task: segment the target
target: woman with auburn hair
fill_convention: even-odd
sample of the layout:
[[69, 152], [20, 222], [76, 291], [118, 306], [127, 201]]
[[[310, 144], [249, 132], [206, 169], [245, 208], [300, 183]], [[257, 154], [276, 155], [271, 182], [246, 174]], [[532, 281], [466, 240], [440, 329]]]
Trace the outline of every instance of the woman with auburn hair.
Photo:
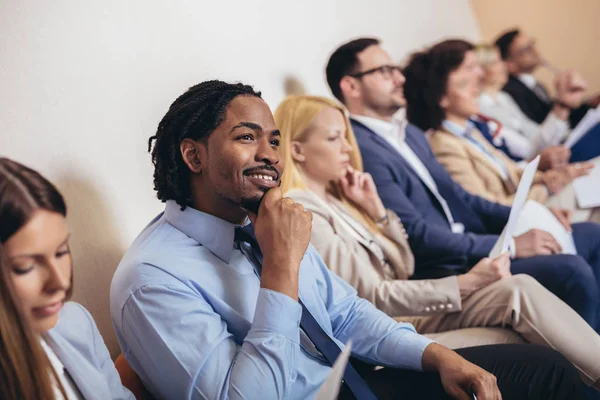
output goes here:
[[[600, 388], [600, 365], [595, 354], [600, 354], [600, 337], [577, 313], [528, 275], [510, 275], [510, 259], [506, 253], [495, 260], [483, 259], [466, 274], [430, 280], [408, 280], [414, 272], [414, 259], [401, 222], [393, 211], [384, 208], [370, 174], [362, 173], [362, 161], [345, 111], [340, 105], [326, 98], [307, 96], [292, 96], [284, 100], [275, 111], [275, 121], [281, 133], [281, 154], [286, 167], [281, 181], [284, 193], [313, 213], [311, 241], [330, 269], [357, 289], [358, 293], [389, 315], [413, 324], [418, 332], [432, 336], [442, 343], [455, 348], [488, 343], [509, 342], [520, 336], [528, 342], [551, 347], [561, 352], [577, 367], [586, 382]], [[503, 335], [491, 336], [487, 329], [469, 330], [464, 328], [485, 328], [508, 327]]]
[[[409, 121], [428, 133], [430, 146], [437, 159], [456, 182], [468, 192], [493, 202], [508, 206], [512, 205], [523, 171], [523, 167], [501, 150], [507, 142], [501, 139], [507, 128], [503, 127], [496, 133], [492, 128], [492, 124], [479, 114], [479, 98], [484, 72], [477, 58], [474, 45], [462, 40], [445, 40], [424, 51], [413, 53], [404, 69], [406, 80], [404, 89], [407, 100], [407, 114]], [[573, 188], [571, 184], [574, 179], [588, 174], [593, 163], [573, 163], [537, 172], [527, 198], [555, 208], [554, 215], [569, 229], [568, 218], [574, 222], [595, 221], [600, 219], [600, 215], [593, 209], [581, 209], [577, 205]], [[545, 148], [549, 160], [556, 148]], [[544, 162], [544, 155], [540, 154], [540, 167], [551, 162]], [[571, 215], [567, 216], [565, 212], [557, 209], [568, 210]]]
[[[56, 374], [51, 367], [35, 333], [31, 329], [28, 322], [23, 316], [17, 300], [16, 300], [9, 275], [8, 268], [4, 263], [0, 246], [0, 398], [7, 400], [19, 400], [23, 399], [40, 400], [50, 399], [54, 397], [54, 389], [52, 383], [56, 378]], [[64, 390], [59, 382], [58, 389], [64, 396]]]
[[[2, 398], [29, 399], [134, 399], [133, 395], [123, 386], [105, 345], [90, 314], [81, 305], [68, 301], [72, 291], [72, 264], [66, 220], [66, 205], [61, 195], [53, 185], [38, 173], [20, 164], [5, 158], [0, 158], [0, 242], [3, 252], [0, 298], [8, 312], [2, 310], [1, 320], [2, 347], [0, 351], [3, 380], [7, 379], [8, 389], [2, 381]], [[25, 396], [20, 395], [23, 390], [27, 391]]]

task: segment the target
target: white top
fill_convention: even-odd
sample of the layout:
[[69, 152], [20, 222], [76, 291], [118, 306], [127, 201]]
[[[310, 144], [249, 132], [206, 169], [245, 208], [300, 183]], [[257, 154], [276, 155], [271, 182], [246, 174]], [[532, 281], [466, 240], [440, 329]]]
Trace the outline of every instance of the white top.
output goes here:
[[422, 181], [429, 189], [440, 203], [453, 232], [460, 233], [464, 232], [464, 226], [460, 223], [455, 223], [447, 202], [440, 194], [436, 184], [433, 178], [425, 166], [419, 158], [405, 141], [407, 123], [403, 113], [397, 113], [393, 118], [391, 123], [389, 122], [370, 117], [353, 115], [350, 117], [363, 124], [385, 140], [393, 147], [397, 150], [400, 155], [407, 161]]
[[551, 112], [542, 124], [538, 124], [527, 117], [521, 110], [511, 96], [504, 92], [498, 92], [494, 98], [487, 93], [481, 93], [479, 100], [480, 112], [484, 115], [498, 120], [502, 125], [500, 133], [511, 153], [524, 159], [531, 159], [546, 147], [560, 144], [570, 132], [568, 122], [557, 117]]
[[536, 78], [531, 74], [525, 73], [518, 75], [518, 79], [525, 85], [530, 89], [532, 89], [536, 86], [537, 82]]
[[56, 382], [53, 382], [54, 391], [56, 400], [83, 400], [83, 397], [79, 393], [79, 391], [72, 380], [69, 376], [63, 364], [49, 345], [42, 338], [41, 344], [47, 356], [52, 367], [55, 371], [58, 378], [64, 390], [67, 397], [66, 399], [63, 397]]

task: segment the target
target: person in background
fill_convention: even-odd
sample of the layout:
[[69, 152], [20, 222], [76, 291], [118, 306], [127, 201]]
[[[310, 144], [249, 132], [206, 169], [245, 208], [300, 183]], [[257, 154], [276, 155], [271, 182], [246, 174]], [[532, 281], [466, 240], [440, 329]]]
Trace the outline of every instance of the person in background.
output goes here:
[[[499, 49], [501, 57], [505, 62], [510, 76], [502, 91], [510, 95], [521, 110], [529, 119], [539, 124], [544, 123], [550, 113], [554, 111], [557, 104], [560, 108], [569, 109], [569, 119], [570, 125], [573, 129], [591, 107], [597, 107], [600, 102], [600, 95], [578, 107], [570, 102], [563, 102], [564, 98], [560, 97], [553, 99], [546, 88], [536, 80], [533, 74], [539, 68], [545, 66], [560, 77], [560, 72], [543, 60], [537, 49], [535, 40], [524, 32], [515, 29], [504, 32], [496, 39], [495, 44]], [[571, 149], [571, 162], [590, 160], [600, 155], [600, 123], [594, 127], [578, 142]], [[567, 71], [566, 90], [572, 92], [573, 97], [577, 96], [577, 92], [584, 92], [588, 84], [574, 71]]]
[[[452, 351], [416, 333], [410, 324], [398, 323], [357, 295], [355, 290], [327, 269], [317, 252], [309, 246], [312, 216], [302, 206], [283, 196], [279, 187], [283, 166], [279, 151], [280, 135], [268, 106], [251, 86], [209, 80], [194, 86], [174, 101], [150, 141], [154, 170], [154, 183], [160, 200], [166, 202], [165, 212], [154, 218], [132, 245], [118, 267], [111, 286], [111, 313], [119, 342], [132, 367], [157, 397], [171, 399], [312, 399], [329, 374], [332, 365], [347, 341], [352, 340], [352, 354], [370, 365], [384, 365], [385, 369], [358, 372], [352, 363], [346, 367], [340, 398], [379, 399], [465, 398], [472, 392], [484, 399], [518, 398], [573, 398], [581, 393], [571, 371], [560, 360], [560, 354], [542, 347], [527, 345], [501, 345]], [[501, 378], [496, 378], [467, 359], [493, 368]]]
[[[16, 379], [8, 391], [9, 397], [25, 391], [31, 395], [18, 398], [36, 398], [64, 400], [87, 399], [135, 399], [123, 385], [92, 317], [81, 305], [68, 301], [72, 291], [72, 263], [66, 219], [66, 204], [57, 189], [37, 172], [14, 161], [0, 157], [0, 243], [3, 253], [4, 268], [0, 276], [8, 281], [0, 282], [1, 296], [8, 310], [0, 314], [0, 319], [11, 322], [11, 326], [0, 324], [3, 342], [22, 346], [9, 349], [0, 346], [0, 352], [11, 352], [7, 358], [3, 358], [0, 379]], [[17, 309], [21, 311], [22, 321], [15, 321]], [[23, 354], [31, 358], [23, 361]], [[31, 388], [24, 388], [25, 384], [32, 384]], [[18, 303], [11, 307], [12, 299]], [[9, 365], [19, 360], [23, 363]]]
[[[495, 260], [483, 259], [466, 274], [438, 279], [409, 280], [414, 270], [414, 260], [402, 223], [393, 211], [385, 209], [371, 176], [362, 172], [362, 160], [345, 111], [338, 103], [322, 97], [293, 96], [285, 99], [275, 110], [275, 121], [281, 132], [281, 154], [286, 166], [281, 185], [283, 192], [313, 214], [311, 242], [323, 258], [328, 268], [357, 289], [358, 294], [392, 317], [413, 324], [418, 333], [427, 335], [443, 344], [462, 347], [488, 340], [512, 341], [511, 329], [531, 343], [545, 345], [560, 351], [578, 368], [589, 384], [600, 379], [600, 365], [595, 354], [600, 354], [600, 336], [569, 307], [528, 275], [510, 275], [510, 259], [505, 255]], [[489, 329], [471, 330], [463, 328], [505, 326], [506, 336], [493, 336]]]
[[[523, 170], [521, 166], [490, 144], [478, 128], [486, 132], [487, 125], [476, 124], [472, 117], [478, 113], [479, 83], [483, 72], [478, 63], [472, 44], [462, 40], [445, 40], [424, 51], [413, 54], [403, 71], [406, 77], [405, 92], [408, 100], [407, 111], [410, 120], [422, 129], [430, 132], [428, 138], [433, 152], [454, 180], [469, 192], [494, 202], [508, 206], [512, 205]], [[553, 212], [567, 229], [571, 229], [568, 217], [577, 222], [600, 218], [600, 214], [590, 209], [578, 209], [574, 191], [570, 184], [574, 178], [587, 174], [589, 169], [593, 167], [593, 163], [575, 164], [536, 173], [528, 198], [555, 208]], [[421, 90], [420, 81], [436, 79], [436, 83], [426, 91]], [[560, 210], [568, 210], [568, 214]], [[435, 78], [430, 77], [435, 73]]]
[[[401, 114], [406, 103], [404, 88], [405, 78], [376, 39], [363, 38], [351, 41], [339, 47], [331, 56], [326, 69], [328, 83], [335, 96], [346, 105], [350, 113], [351, 123], [363, 160], [365, 171], [371, 174], [384, 205], [399, 216], [407, 232], [410, 245], [416, 261], [415, 279], [437, 278], [466, 272], [489, 254], [508, 220], [510, 208], [468, 193], [450, 177], [434, 156], [423, 131], [406, 121]], [[596, 224], [574, 224], [573, 231], [579, 255], [557, 254], [561, 248], [551, 235], [539, 230], [532, 230], [513, 238], [509, 246], [512, 260], [511, 269], [513, 274], [523, 273], [531, 275], [575, 310], [597, 331], [596, 321], [599, 310], [599, 288], [594, 272], [600, 265], [600, 233]], [[430, 90], [428, 85], [440, 85], [437, 79], [415, 83], [421, 91]]]
[[[579, 106], [583, 99], [583, 91], [568, 91], [568, 72], [561, 72], [555, 78], [555, 90], [558, 102], [554, 105], [545, 120], [540, 124], [528, 118], [514, 101], [512, 97], [502, 90], [508, 80], [508, 71], [497, 47], [492, 45], [481, 44], [475, 48], [475, 54], [483, 69], [483, 75], [481, 91], [479, 99], [479, 112], [487, 117], [491, 117], [501, 124], [500, 136], [505, 139], [509, 151], [508, 155], [521, 160], [529, 160], [548, 147], [559, 146], [550, 160], [549, 167], [557, 167], [567, 163], [570, 156], [570, 150], [560, 145], [566, 138], [570, 131], [568, 119], [570, 108], [575, 108]], [[569, 109], [561, 104], [569, 105]], [[548, 168], [539, 168], [543, 170]]]

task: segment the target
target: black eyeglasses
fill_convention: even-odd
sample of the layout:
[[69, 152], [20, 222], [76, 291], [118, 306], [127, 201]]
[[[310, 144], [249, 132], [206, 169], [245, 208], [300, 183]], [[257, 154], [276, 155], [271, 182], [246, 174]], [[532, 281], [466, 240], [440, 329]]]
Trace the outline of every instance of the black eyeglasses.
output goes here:
[[379, 67], [373, 68], [365, 71], [352, 74], [348, 75], [355, 78], [360, 78], [367, 75], [375, 73], [380, 72], [385, 79], [390, 79], [393, 75], [394, 71], [395, 72], [401, 73], [401, 68], [397, 66], [391, 65], [384, 65]]

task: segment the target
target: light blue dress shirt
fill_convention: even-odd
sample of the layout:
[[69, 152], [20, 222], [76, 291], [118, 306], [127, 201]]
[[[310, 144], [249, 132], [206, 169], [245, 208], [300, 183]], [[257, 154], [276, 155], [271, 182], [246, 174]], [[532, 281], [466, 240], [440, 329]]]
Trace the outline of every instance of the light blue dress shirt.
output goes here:
[[[298, 302], [281, 293], [262, 288], [252, 265], [245, 255], [250, 253], [234, 244], [235, 225], [213, 216], [188, 207], [183, 212], [174, 201], [168, 201], [164, 212], [154, 219], [137, 238], [119, 265], [111, 285], [111, 314], [119, 342], [126, 358], [151, 392], [163, 399], [312, 399], [331, 370], [310, 345], [300, 328], [301, 308]], [[355, 290], [328, 270], [315, 250], [310, 246], [302, 260], [299, 276], [299, 296], [322, 327], [343, 349], [343, 344], [352, 339], [354, 356], [377, 365], [420, 370], [423, 351], [433, 341], [416, 333], [412, 325], [395, 321], [378, 310], [368, 301], [358, 298]]]

